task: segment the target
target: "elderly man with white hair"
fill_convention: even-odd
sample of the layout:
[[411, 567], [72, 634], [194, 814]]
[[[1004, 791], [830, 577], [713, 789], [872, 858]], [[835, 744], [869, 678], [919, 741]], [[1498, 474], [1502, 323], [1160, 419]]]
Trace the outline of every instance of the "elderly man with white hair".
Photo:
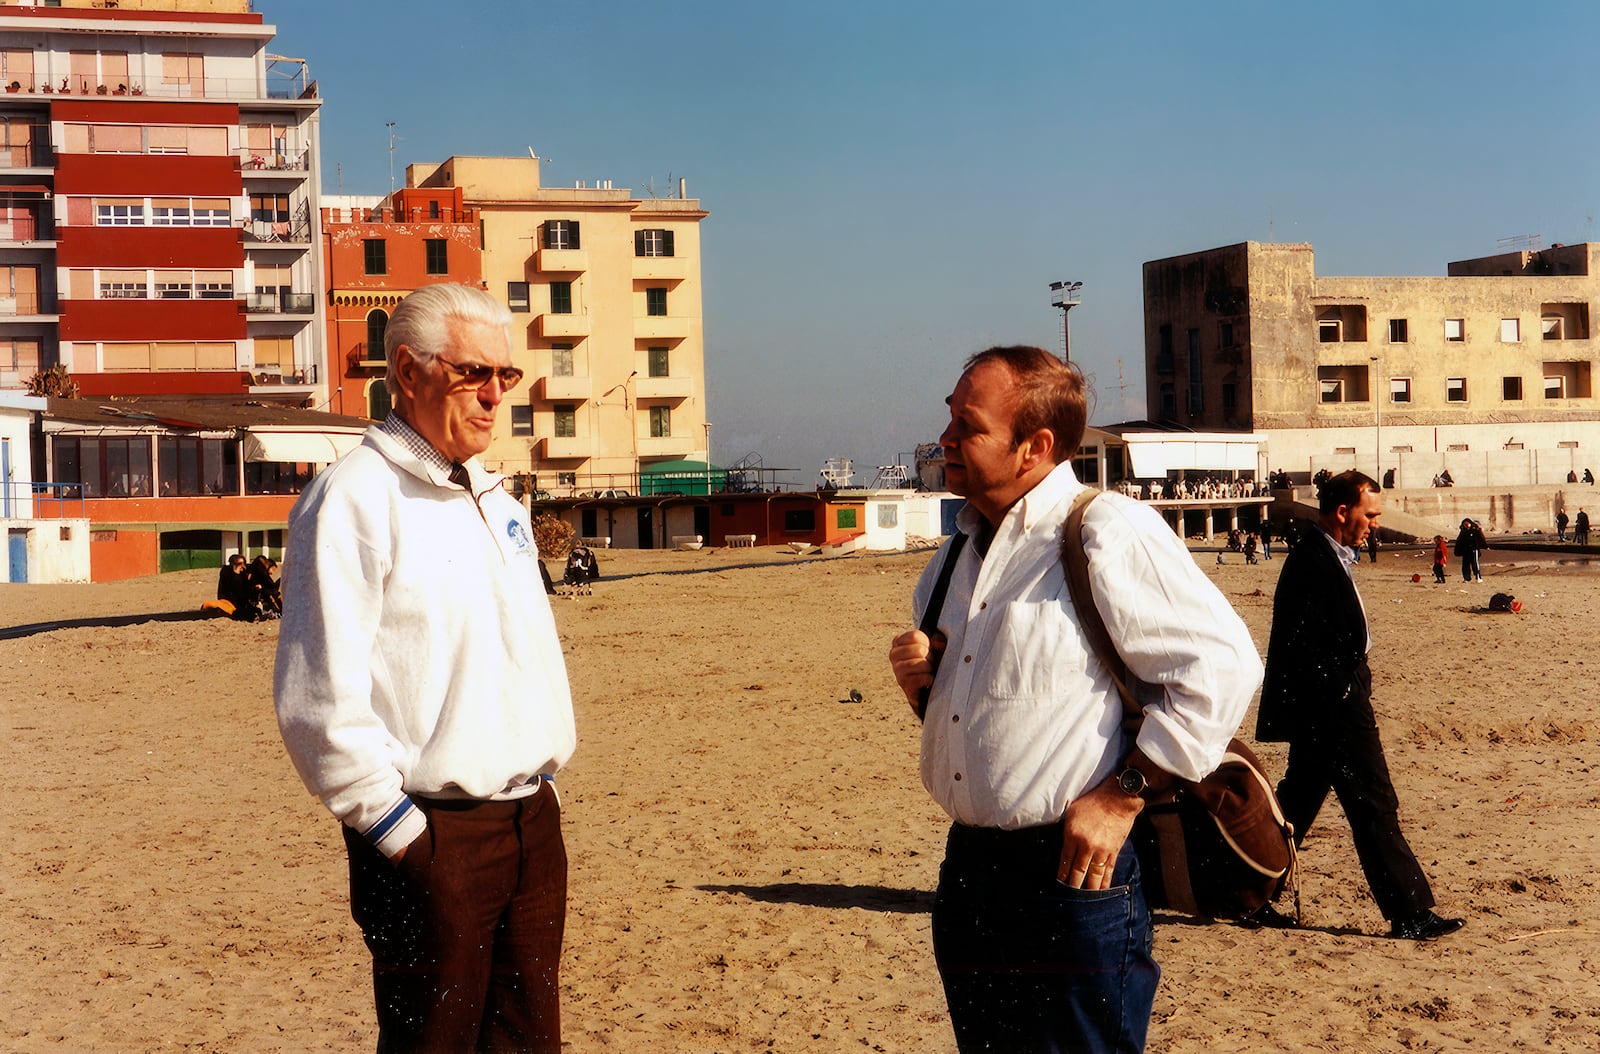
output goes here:
[[306, 785], [341, 822], [349, 860], [352, 913], [372, 954], [380, 1051], [559, 1050], [559, 965], [565, 915], [567, 863], [553, 778], [575, 749], [575, 729], [567, 677], [526, 511], [477, 460], [490, 443], [498, 405], [523, 376], [511, 360], [509, 311], [479, 289], [435, 284], [412, 293], [395, 310], [384, 339], [393, 412], [366, 434], [360, 447], [318, 475], [291, 513], [283, 589], [285, 604], [275, 675], [275, 702], [285, 746]]

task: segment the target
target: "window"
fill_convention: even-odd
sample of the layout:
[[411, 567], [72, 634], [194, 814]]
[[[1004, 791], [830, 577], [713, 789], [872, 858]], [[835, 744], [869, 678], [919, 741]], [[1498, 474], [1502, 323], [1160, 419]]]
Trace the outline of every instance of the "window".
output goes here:
[[635, 252], [637, 257], [671, 257], [675, 255], [673, 231], [663, 229], [646, 229], [635, 231]]
[[877, 505], [877, 523], [879, 528], [889, 529], [896, 528], [899, 523], [899, 505], [887, 502], [882, 502]]
[[554, 407], [554, 422], [553, 435], [558, 438], [576, 438], [576, 404], [559, 404]]
[[1235, 340], [1235, 330], [1234, 323], [1230, 322], [1223, 322], [1219, 324], [1219, 346], [1224, 349], [1233, 348]]
[[1201, 353], [1200, 332], [1198, 328], [1189, 328], [1187, 332], [1188, 354], [1188, 411], [1191, 416], [1203, 413], [1203, 369], [1204, 365]]
[[207, 439], [184, 437], [159, 437], [157, 443], [162, 495], [239, 494], [239, 443], [233, 440]]
[[443, 239], [426, 239], [425, 243], [426, 265], [426, 273], [432, 275], [443, 275], [448, 273], [447, 241]]
[[155, 285], [157, 299], [191, 299], [191, 284], [187, 282], [175, 281], [159, 281]]
[[784, 511], [784, 532], [813, 532], [815, 528], [815, 510], [811, 508], [789, 509]]
[[857, 510], [852, 508], [841, 508], [836, 510], [836, 527], [841, 530], [853, 530], [857, 528]]
[[551, 282], [550, 287], [550, 314], [572, 314], [572, 282]]
[[1173, 333], [1171, 324], [1164, 324], [1159, 327], [1158, 334], [1158, 350], [1155, 369], [1158, 373], [1169, 374], [1175, 372], [1174, 357]]
[[1519, 401], [1523, 399], [1523, 384], [1521, 376], [1505, 376], [1502, 380], [1503, 401]]
[[310, 464], [299, 463], [246, 461], [244, 465], [244, 485], [246, 494], [298, 494], [311, 479]]
[[1543, 380], [1544, 386], [1544, 398], [1549, 399], [1558, 399], [1566, 397], [1565, 377], [1560, 376], [1545, 376]]
[[575, 375], [575, 362], [572, 344], [554, 344], [552, 348], [552, 376], [570, 377]]
[[215, 281], [205, 282], [197, 281], [194, 286], [196, 296], [201, 299], [231, 299], [233, 295], [232, 281], [226, 282]]
[[532, 407], [526, 404], [512, 405], [510, 417], [512, 436], [527, 436], [533, 434], [532, 417]]
[[1545, 399], [1589, 399], [1592, 394], [1591, 386], [1592, 364], [1587, 361], [1545, 361], [1542, 368]]
[[543, 249], [566, 249], [575, 250], [580, 248], [580, 225], [578, 221], [568, 220], [547, 220], [543, 226]]
[[653, 406], [649, 408], [650, 428], [650, 437], [664, 438], [672, 436], [670, 407], [664, 406]]
[[377, 421], [383, 421], [390, 412], [392, 400], [386, 385], [381, 379], [371, 383], [367, 391], [368, 405], [368, 418]]
[[1464, 341], [1464, 320], [1459, 318], [1444, 319], [1445, 335], [1445, 340], [1449, 342], [1459, 342]]
[[101, 204], [96, 206], [96, 225], [107, 226], [144, 225], [144, 205], [140, 203], [125, 203], [121, 204]]
[[151, 211], [152, 215], [152, 225], [159, 226], [191, 226], [191, 215], [189, 206], [153, 206]]
[[510, 310], [515, 313], [526, 313], [530, 311], [529, 282], [507, 282], [507, 303]]
[[288, 194], [250, 194], [251, 220], [260, 223], [288, 223], [290, 219], [290, 199]]
[[101, 282], [99, 288], [99, 295], [101, 299], [143, 299], [148, 297], [148, 286], [145, 282], [127, 281]]
[[387, 273], [386, 256], [386, 242], [382, 239], [364, 239], [363, 243], [364, 253], [365, 275], [383, 275]]
[[58, 482], [83, 484], [85, 497], [149, 497], [153, 494], [150, 441], [142, 437], [88, 437], [62, 436], [54, 440], [55, 478]]
[[1389, 383], [1391, 403], [1408, 403], [1412, 401], [1411, 379], [1407, 378], [1391, 378]]
[[1344, 401], [1344, 394], [1343, 381], [1339, 379], [1324, 379], [1319, 381], [1320, 395], [1320, 401], [1324, 403], [1338, 403]]
[[1447, 378], [1447, 402], [1465, 402], [1467, 398], [1465, 379], [1460, 377]]
[[362, 358], [368, 361], [386, 362], [385, 340], [387, 324], [389, 317], [387, 313], [379, 308], [368, 313], [366, 320], [367, 339], [365, 352]]
[[1541, 318], [1541, 328], [1543, 340], [1562, 340], [1562, 320], [1560, 316], [1547, 316]]
[[[558, 471], [556, 474], [556, 481], [558, 486], [566, 486], [571, 487], [576, 486], [576, 471]], [[592, 538], [595, 535], [585, 535]]]
[[1159, 385], [1160, 419], [1170, 421], [1175, 419], [1177, 415], [1177, 402], [1175, 386], [1172, 382], [1166, 382]]
[[663, 288], [646, 288], [646, 297], [647, 315], [654, 317], [667, 317], [667, 290]]
[[1337, 319], [1318, 320], [1318, 342], [1323, 343], [1336, 343], [1341, 341], [1341, 322]]
[[1389, 343], [1408, 343], [1408, 319], [1389, 319]]
[[669, 361], [669, 349], [665, 347], [650, 347], [648, 351], [648, 377], [666, 377], [670, 376]]
[[1500, 341], [1504, 343], [1520, 343], [1520, 318], [1502, 318], [1500, 322]]
[[440, 204], [438, 200], [434, 199], [429, 201], [429, 219], [440, 219]]

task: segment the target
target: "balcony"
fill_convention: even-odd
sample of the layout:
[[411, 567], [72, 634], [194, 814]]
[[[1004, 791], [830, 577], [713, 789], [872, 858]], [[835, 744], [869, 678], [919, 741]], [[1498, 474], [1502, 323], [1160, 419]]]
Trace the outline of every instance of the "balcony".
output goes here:
[[639, 257], [635, 256], [633, 264], [632, 277], [636, 280], [663, 280], [676, 281], [688, 278], [690, 274], [690, 261], [686, 258], [671, 256], [655, 256]]
[[588, 315], [544, 313], [538, 316], [538, 335], [545, 338], [583, 338], [591, 335], [591, 321]]
[[654, 457], [685, 457], [694, 452], [694, 440], [690, 437], [667, 436], [663, 437], [648, 436], [637, 438], [637, 449], [639, 458]]
[[296, 366], [291, 370], [286, 370], [281, 365], [261, 364], [250, 374], [251, 388], [258, 393], [263, 389], [303, 388], [313, 386], [317, 383], [317, 369], [315, 365]]
[[661, 377], [640, 376], [635, 381], [637, 399], [680, 399], [687, 398], [694, 394], [694, 383], [692, 378], [667, 376]]
[[36, 293], [14, 293], [0, 296], [0, 321], [54, 321], [58, 318], [54, 306], [47, 299]]
[[[49, 125], [31, 127], [33, 141], [0, 146], [0, 169], [49, 169], [54, 166], [55, 160], [49, 138]], [[10, 136], [26, 138], [29, 130], [12, 123]]]
[[545, 248], [537, 251], [535, 255], [535, 270], [541, 273], [575, 273], [584, 272], [589, 269], [588, 252], [580, 249], [553, 249]]
[[301, 176], [309, 171], [309, 149], [281, 153], [271, 150], [254, 150], [246, 148], [234, 151], [234, 157], [238, 160], [241, 171], [247, 177], [259, 175], [268, 176], [275, 174]]
[[654, 339], [686, 339], [690, 334], [690, 319], [682, 316], [645, 316], [634, 319], [634, 337], [639, 340]]
[[274, 292], [247, 294], [246, 309], [248, 314], [280, 314], [313, 315], [315, 310], [315, 298], [314, 294], [280, 291]]
[[586, 401], [592, 397], [593, 383], [591, 377], [565, 376], [541, 376], [536, 379], [533, 391], [533, 398], [537, 401]]
[[[0, 243], [16, 243], [22, 246], [48, 248], [54, 244], [55, 235], [52, 223], [48, 220], [42, 223], [35, 216], [15, 213], [8, 218], [0, 215]], [[4, 188], [0, 186], [0, 197], [4, 196]]]
[[366, 342], [360, 342], [353, 346], [347, 356], [347, 362], [351, 368], [387, 370], [387, 363], [384, 348], [380, 345], [370, 345]]
[[540, 460], [569, 460], [573, 459], [586, 460], [590, 455], [590, 442], [587, 438], [575, 437], [541, 437], [535, 446], [535, 459]]

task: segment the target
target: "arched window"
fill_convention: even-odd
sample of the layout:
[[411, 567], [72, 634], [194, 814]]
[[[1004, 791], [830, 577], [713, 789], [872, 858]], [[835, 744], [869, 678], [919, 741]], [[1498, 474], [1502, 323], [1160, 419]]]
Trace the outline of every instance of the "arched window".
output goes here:
[[389, 314], [381, 309], [375, 309], [367, 314], [367, 353], [365, 357], [368, 361], [385, 361], [384, 342]]
[[391, 397], [384, 382], [381, 378], [369, 382], [367, 393], [368, 417], [373, 420], [382, 422], [391, 410]]

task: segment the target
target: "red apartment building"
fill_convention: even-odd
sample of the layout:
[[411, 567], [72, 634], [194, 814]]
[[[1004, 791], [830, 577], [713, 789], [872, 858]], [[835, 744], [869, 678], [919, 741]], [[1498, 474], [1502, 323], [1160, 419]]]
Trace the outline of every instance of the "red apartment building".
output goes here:
[[462, 187], [399, 189], [390, 199], [322, 209], [323, 258], [327, 275], [327, 340], [332, 412], [381, 420], [390, 407], [383, 379], [386, 369], [384, 335], [390, 313], [398, 302], [417, 287], [440, 282], [482, 284], [482, 248], [477, 210], [464, 207]]
[[51, 408], [36, 431], [34, 480], [78, 485], [93, 503], [91, 556], [97, 580], [207, 562], [234, 545], [268, 549], [315, 457], [281, 438], [263, 444], [248, 438], [257, 419], [227, 406], [328, 407], [319, 222], [319, 98], [302, 62], [268, 54], [276, 31], [242, 0], [0, 0], [0, 388], [18, 388], [38, 369], [63, 364], [88, 405]]

